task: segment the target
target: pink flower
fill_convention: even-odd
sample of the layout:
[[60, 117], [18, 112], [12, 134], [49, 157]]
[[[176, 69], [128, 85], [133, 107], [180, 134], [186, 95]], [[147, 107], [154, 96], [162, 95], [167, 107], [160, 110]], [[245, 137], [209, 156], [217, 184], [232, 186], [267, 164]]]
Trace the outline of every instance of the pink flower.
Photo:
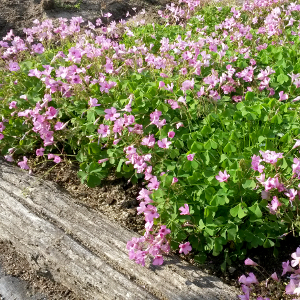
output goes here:
[[225, 169], [223, 174], [220, 170], [219, 175], [216, 176], [216, 179], [220, 182], [227, 182], [227, 181], [230, 176], [229, 173], [228, 175]]
[[17, 62], [10, 62], [9, 65], [9, 69], [11, 72], [16, 71], [18, 71], [20, 68]]
[[150, 135], [147, 137], [143, 138], [143, 139], [141, 143], [141, 145], [144, 145], [149, 147], [153, 147], [155, 144], [155, 138], [153, 134], [151, 135]]
[[187, 90], [195, 88], [194, 87], [194, 82], [195, 84], [194, 79], [194, 78], [191, 80], [187, 80], [182, 83], [181, 90], [184, 92]]
[[287, 272], [294, 272], [295, 270], [290, 266], [290, 262], [288, 261], [286, 262], [282, 262], [282, 265], [283, 271], [281, 276], [285, 275]]
[[176, 109], [180, 108], [179, 104], [178, 103], [178, 102], [171, 99], [169, 99], [168, 102], [169, 105], [170, 103], [171, 108], [175, 110]]
[[110, 134], [110, 130], [108, 125], [100, 124], [99, 127], [98, 132], [100, 136], [104, 138], [108, 136]]
[[47, 111], [46, 110], [47, 119], [52, 119], [56, 117], [58, 113], [58, 110], [53, 107], [49, 107]]
[[190, 242], [185, 242], [187, 243], [181, 244], [179, 245], [180, 251], [179, 249], [179, 253], [184, 253], [186, 256], [192, 249], [192, 248], [190, 244]]
[[6, 127], [3, 123], [4, 122], [0, 122], [0, 132], [3, 132]]
[[300, 146], [300, 140], [295, 139], [296, 143], [294, 145], [292, 149], [294, 149]]
[[244, 261], [245, 265], [259, 266], [258, 265], [258, 264], [254, 262], [254, 261], [249, 258], [248, 258]]
[[153, 231], [152, 226], [153, 228], [153, 222], [146, 222], [145, 226], [146, 232], [150, 233], [148, 232]]
[[150, 179], [150, 183], [148, 185], [149, 190], [158, 190], [160, 183], [157, 179], [157, 178], [158, 177], [154, 176]]
[[248, 286], [252, 285], [250, 284], [256, 284], [254, 283], [258, 284], [258, 282], [254, 274], [253, 273], [249, 273], [249, 276], [247, 277], [244, 275], [243, 275], [239, 278], [239, 282], [244, 284]]
[[286, 294], [294, 294], [294, 292], [296, 288], [296, 281], [293, 279], [291, 279], [289, 284], [287, 285], [285, 290]]
[[159, 218], [159, 214], [157, 213], [157, 209], [156, 207], [149, 204], [144, 212], [145, 217], [145, 221], [148, 222], [152, 222], [154, 218]]
[[186, 104], [186, 97], [184, 97], [180, 96], [177, 101], [181, 103]]
[[159, 88], [161, 88], [165, 86], [165, 83], [162, 81], [160, 81], [159, 84]]
[[283, 158], [283, 153], [277, 153], [274, 151], [269, 151], [271, 150], [264, 151], [266, 152], [259, 150], [261, 151], [259, 151], [263, 158], [262, 160], [266, 162], [266, 163], [275, 164], [276, 164], [278, 159], [281, 158]]
[[280, 101], [287, 100], [288, 99], [288, 95], [286, 93], [285, 95], [283, 91], [282, 91], [280, 92], [279, 93], [279, 99]]
[[158, 140], [158, 145], [161, 149], [162, 148], [168, 149], [169, 147], [172, 142], [168, 141], [167, 138], [163, 138], [162, 140]]
[[18, 164], [20, 168], [25, 170], [29, 170], [29, 165], [28, 167], [27, 162], [28, 160], [26, 156], [23, 156], [23, 161], [18, 162]]
[[189, 208], [188, 204], [184, 204], [184, 207], [180, 207], [179, 210], [181, 211], [180, 215], [190, 215]]
[[152, 263], [154, 265], [162, 265], [163, 263], [163, 259], [162, 255], [157, 255], [154, 259]]
[[269, 205], [267, 206], [269, 209], [271, 214], [276, 214], [276, 212], [278, 208], [279, 207], [283, 204], [282, 203], [281, 204], [276, 196], [274, 196], [272, 202], [271, 200], [271, 204], [267, 204]]
[[39, 156], [43, 156], [44, 154], [45, 149], [44, 148], [40, 148], [36, 150], [36, 155]]
[[159, 234], [162, 234], [163, 236], [167, 236], [166, 235], [171, 233], [171, 230], [167, 228], [166, 229], [166, 225], [161, 225], [161, 227], [159, 231]]
[[114, 69], [113, 63], [112, 60], [110, 60], [107, 56], [106, 59], [106, 65], [103, 66], [107, 69], [105, 71], [110, 74], [113, 73]]
[[296, 250], [296, 252], [292, 253], [291, 257], [294, 259], [291, 261], [291, 266], [294, 267], [298, 266], [300, 262], [300, 248], [299, 246]]
[[42, 44], [40, 43], [39, 43], [35, 45], [32, 45], [33, 50], [35, 53], [42, 54], [44, 51], [45, 50]]
[[173, 177], [171, 185], [172, 185], [178, 182], [178, 178], [174, 177]]
[[64, 129], [66, 127], [67, 123], [57, 122], [54, 127], [55, 130], [58, 131]]
[[109, 18], [113, 15], [109, 12], [108, 12], [104, 14], [103, 17]]
[[277, 274], [275, 271], [271, 276], [272, 279], [278, 282], [280, 281], [278, 278]]
[[98, 163], [101, 164], [109, 160], [109, 158], [106, 158], [98, 160]]
[[12, 101], [9, 105], [9, 109], [12, 109], [17, 107], [17, 102], [16, 101]]
[[21, 94], [20, 99], [28, 100], [26, 95], [22, 95]]
[[241, 102], [242, 100], [242, 96], [233, 96], [232, 99], [236, 102]]
[[[242, 285], [242, 290], [245, 295], [241, 295], [237, 296], [241, 299], [239, 300], [249, 300], [250, 298], [250, 293], [252, 289], [246, 285]], [[244, 276], [245, 278], [245, 275], [243, 275], [240, 277]]]
[[195, 154], [189, 154], [188, 153], [187, 158], [189, 161], [193, 161]]
[[112, 109], [106, 109], [104, 112], [106, 113], [105, 118], [107, 120], [114, 121], [120, 116], [119, 112], [118, 114], [116, 108], [112, 107], [110, 108]]
[[61, 158], [58, 156], [50, 153], [49, 155], [48, 153], [48, 159], [54, 159], [52, 160], [56, 163], [60, 163], [61, 162]]
[[168, 136], [169, 138], [173, 138], [175, 136], [175, 132], [174, 131], [170, 131], [169, 133], [168, 131]]
[[183, 123], [179, 122], [177, 123], [176, 124], [176, 129], [179, 129], [180, 127], [184, 127]]
[[298, 193], [298, 191], [294, 189], [289, 189], [288, 192], [285, 193], [286, 196], [290, 198], [289, 199], [290, 201], [294, 201], [295, 198]]
[[143, 200], [147, 203], [153, 202], [151, 198], [148, 196], [152, 194], [152, 192], [147, 190], [147, 189], [142, 188], [140, 192], [139, 193], [139, 197], [138, 195], [137, 200]]
[[90, 97], [89, 103], [88, 101], [90, 107], [94, 107], [99, 106], [102, 104], [98, 104], [98, 99], [94, 98], [92, 98]]
[[54, 158], [54, 160], [52, 160], [56, 163], [60, 163], [62, 160], [59, 156], [55, 155]]
[[173, 91], [174, 84], [172, 83], [170, 84], [166, 84], [168, 85], [164, 87], [165, 89], [166, 90], [170, 92], [174, 92]]

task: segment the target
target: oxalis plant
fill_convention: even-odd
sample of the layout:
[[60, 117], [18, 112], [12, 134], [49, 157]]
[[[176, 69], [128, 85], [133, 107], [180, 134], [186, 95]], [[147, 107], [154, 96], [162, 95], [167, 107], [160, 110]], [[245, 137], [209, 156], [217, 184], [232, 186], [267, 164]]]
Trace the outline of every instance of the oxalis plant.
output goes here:
[[299, 55], [299, 15], [300, 5], [296, 2], [280, 0], [245, 2], [243, 6], [203, 5], [200, 1], [187, 0], [167, 6], [165, 11], [159, 11], [160, 22], [147, 25], [143, 19], [144, 10], [130, 21], [110, 21], [111, 14], [107, 13], [93, 24], [75, 16], [70, 21], [61, 18], [56, 22], [35, 20], [32, 28], [24, 29], [25, 37], [17, 37], [11, 30], [0, 43], [0, 98], [0, 150], [7, 161], [15, 161], [22, 169], [29, 170], [28, 155], [33, 154], [58, 164], [63, 160], [78, 161], [80, 165], [79, 178], [90, 187], [100, 185], [102, 180], [112, 172], [133, 182], [142, 181], [144, 185], [139, 194], [138, 214], [145, 215], [145, 235], [127, 242], [129, 257], [144, 266], [148, 256], [156, 266], [163, 263], [163, 255], [173, 249], [187, 255], [193, 248], [195, 262], [203, 263], [208, 253], [223, 256], [223, 271], [233, 261], [246, 258], [248, 249], [260, 246], [275, 248], [287, 234], [299, 235], [298, 205], [299, 201], [299, 104], [300, 70]]

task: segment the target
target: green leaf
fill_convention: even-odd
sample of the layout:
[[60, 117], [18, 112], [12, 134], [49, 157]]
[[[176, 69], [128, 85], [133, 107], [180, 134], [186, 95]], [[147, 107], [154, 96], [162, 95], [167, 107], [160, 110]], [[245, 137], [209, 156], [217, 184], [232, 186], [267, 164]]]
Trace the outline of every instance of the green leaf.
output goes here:
[[237, 150], [235, 146], [230, 143], [227, 143], [223, 150], [224, 150], [224, 152], [228, 153], [235, 152]]
[[213, 140], [211, 140], [211, 146], [213, 149], [217, 149], [218, 148], [218, 144]]
[[77, 175], [79, 175], [77, 176], [81, 179], [81, 183], [83, 184], [87, 177], [87, 173], [83, 171], [78, 171]]
[[247, 212], [245, 208], [243, 207], [242, 207], [241, 203], [231, 209], [230, 212], [230, 214], [234, 217], [239, 216], [237, 217], [241, 219], [247, 215]]
[[87, 113], [87, 118], [88, 122], [93, 123], [95, 122], [95, 112], [92, 110], [88, 110]]
[[227, 239], [230, 240], [234, 241], [236, 238], [237, 230], [237, 226], [233, 227], [229, 227], [231, 228], [227, 229]]
[[[89, 147], [89, 152], [91, 152], [94, 154], [99, 154], [101, 150], [100, 146], [96, 143], [91, 143], [87, 146]], [[90, 154], [92, 153], [88, 153]]]
[[253, 100], [255, 95], [254, 92], [247, 92], [245, 96], [245, 100], [249, 101], [247, 100]]
[[101, 183], [101, 179], [97, 176], [95, 175], [89, 174], [87, 180], [87, 185], [92, 188], [95, 187]]
[[173, 157], [173, 159], [178, 157], [179, 155], [179, 150], [177, 149], [172, 149], [169, 153], [171, 154], [169, 154], [172, 159]]
[[201, 134], [205, 136], [206, 135], [211, 133], [212, 131], [210, 127], [206, 125], [205, 124], [201, 131]]
[[117, 172], [121, 172], [123, 163], [127, 160], [125, 159], [120, 159], [120, 160], [117, 167]]
[[247, 213], [245, 209], [245, 208], [242, 207], [241, 204], [239, 204], [238, 217], [241, 219], [247, 215]]
[[280, 124], [283, 122], [282, 117], [280, 114], [276, 114], [276, 115], [272, 117], [271, 122], [271, 123]]
[[222, 162], [228, 158], [226, 154], [222, 154], [220, 158], [220, 164]]
[[238, 214], [239, 209], [239, 205], [236, 206], [231, 209], [230, 208], [230, 213], [232, 217], [236, 217]]
[[281, 84], [282, 84], [288, 81], [289, 79], [289, 77], [288, 76], [281, 73], [281, 75], [280, 73], [277, 77], [277, 81]]
[[205, 210], [204, 214], [205, 218], [212, 218], [214, 217], [216, 212], [218, 209], [218, 207], [212, 206], [207, 206], [205, 209]]
[[262, 213], [257, 202], [255, 204], [250, 207], [247, 208], [258, 218], [261, 218], [262, 217]]
[[215, 240], [214, 248], [213, 251], [213, 255], [215, 256], [219, 255], [222, 250], [223, 250], [223, 246], [226, 242], [226, 240], [222, 237], [217, 237]]
[[194, 258], [195, 262], [199, 264], [201, 264], [205, 263], [206, 259], [207, 259], [207, 255], [205, 253], [201, 253], [194, 256]]
[[210, 188], [205, 189], [205, 198], [208, 200], [206, 201], [211, 201], [213, 198], [216, 192], [214, 188], [212, 187], [208, 187]]
[[266, 239], [263, 245], [264, 248], [269, 248], [274, 246], [275, 245], [274, 242], [269, 239]]
[[204, 148], [207, 150], [210, 150], [212, 148], [211, 144], [211, 140], [209, 140], [204, 144]]
[[198, 142], [193, 142], [192, 146], [191, 147], [191, 151], [194, 153], [201, 152], [199, 151], [203, 150], [203, 146], [202, 143]]
[[256, 182], [253, 180], [246, 180], [246, 181], [243, 185], [242, 183], [243, 188], [248, 189], [246, 188], [252, 189], [256, 187]]

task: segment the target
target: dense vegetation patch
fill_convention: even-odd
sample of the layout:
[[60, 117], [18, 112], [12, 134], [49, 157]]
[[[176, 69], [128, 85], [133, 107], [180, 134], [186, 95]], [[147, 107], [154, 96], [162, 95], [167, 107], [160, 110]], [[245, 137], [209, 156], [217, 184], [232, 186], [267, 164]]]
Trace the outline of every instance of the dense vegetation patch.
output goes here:
[[[161, 24], [145, 24], [142, 18], [144, 11], [140, 11], [139, 18], [128, 23], [122, 20], [117, 24], [114, 20], [105, 26], [100, 19], [83, 27], [83, 18], [61, 19], [56, 23], [50, 20], [36, 21], [34, 27], [24, 30], [26, 37], [22, 39], [9, 32], [0, 43], [1, 64], [0, 77], [0, 151], [9, 162], [23, 156], [18, 165], [24, 169], [29, 169], [26, 155], [34, 153], [59, 164], [62, 160], [76, 160], [80, 162], [79, 178], [90, 187], [98, 185], [111, 171], [132, 181], [144, 180], [146, 186], [140, 191], [138, 212], [145, 215], [145, 236], [128, 242], [129, 257], [144, 266], [146, 256], [153, 256], [153, 264], [163, 264], [163, 254], [178, 248], [180, 253], [188, 254], [193, 248], [196, 262], [204, 262], [208, 253], [224, 256], [223, 269], [237, 259], [246, 259], [247, 249], [262, 246], [275, 248], [287, 234], [299, 235], [300, 224], [298, 215], [300, 167], [299, 150], [300, 142], [299, 99], [300, 77], [299, 4], [284, 0], [244, 2], [243, 7], [203, 5], [199, 1], [185, 0], [176, 5], [168, 5], [166, 11], [159, 11]], [[109, 21], [110, 13], [103, 16], [103, 20]]]

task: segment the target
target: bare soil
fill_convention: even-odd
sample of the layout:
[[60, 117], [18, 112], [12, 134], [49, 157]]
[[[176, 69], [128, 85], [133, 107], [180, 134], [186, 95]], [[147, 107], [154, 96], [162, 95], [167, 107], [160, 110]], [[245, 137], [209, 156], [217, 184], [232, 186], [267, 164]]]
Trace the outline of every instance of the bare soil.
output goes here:
[[[58, 283], [53, 281], [48, 275], [47, 273], [37, 273], [31, 269], [29, 264], [26, 259], [16, 252], [12, 244], [6, 241], [0, 241], [0, 264], [4, 269], [6, 274], [17, 277], [24, 281], [26, 286], [25, 285], [26, 294], [30, 297], [37, 294], [43, 294], [47, 298], [42, 298], [44, 299], [59, 300], [63, 299], [68, 300], [86, 300], [76, 296], [74, 293], [65, 287]], [[12, 298], [6, 299], [3, 298], [3, 300], [12, 300]], [[2, 299], [1, 292], [0, 290], [0, 299]]]

